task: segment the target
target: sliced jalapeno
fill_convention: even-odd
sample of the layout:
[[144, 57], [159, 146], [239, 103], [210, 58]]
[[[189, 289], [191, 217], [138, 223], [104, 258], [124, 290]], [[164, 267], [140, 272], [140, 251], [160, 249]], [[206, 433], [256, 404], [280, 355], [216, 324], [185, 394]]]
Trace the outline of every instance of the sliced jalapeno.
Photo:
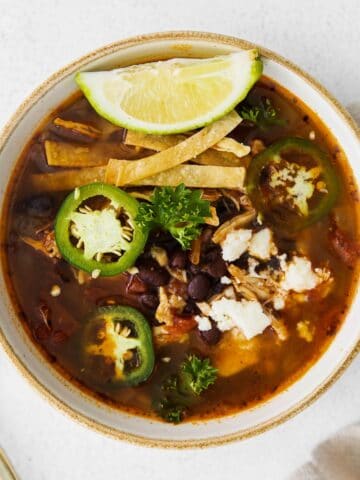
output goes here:
[[[115, 385], [134, 386], [146, 380], [150, 375], [154, 366], [154, 353], [151, 330], [149, 324], [142, 314], [133, 308], [125, 306], [107, 306], [98, 308], [90, 316], [84, 330], [83, 345], [85, 368], [96, 368], [96, 373], [101, 374], [102, 369], [100, 364], [106, 365], [107, 371], [107, 376], [106, 380]], [[98, 378], [99, 383], [104, 379]]]
[[146, 242], [147, 235], [135, 221], [138, 211], [138, 201], [118, 188], [104, 183], [92, 183], [76, 189], [66, 197], [57, 215], [55, 223], [55, 236], [57, 245], [64, 259], [74, 266], [87, 272], [107, 276], [116, 275], [126, 270], [133, 265], [136, 259], [142, 251]]
[[336, 172], [327, 154], [311, 142], [301, 138], [286, 138], [275, 143], [253, 158], [247, 171], [246, 184], [247, 191], [256, 209], [261, 212], [272, 223], [282, 231], [294, 232], [302, 229], [317, 221], [329, 213], [337, 198], [339, 190], [339, 184]]

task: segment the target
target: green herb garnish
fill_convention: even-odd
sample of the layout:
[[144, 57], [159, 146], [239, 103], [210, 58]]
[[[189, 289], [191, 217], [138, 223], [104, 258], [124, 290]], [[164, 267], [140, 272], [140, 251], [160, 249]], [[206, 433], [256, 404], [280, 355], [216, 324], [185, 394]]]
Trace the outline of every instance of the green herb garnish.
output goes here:
[[217, 369], [212, 366], [209, 359], [201, 359], [195, 355], [189, 355], [187, 359], [181, 364], [181, 383], [185, 386], [187, 390], [192, 392], [196, 395], [199, 395], [211, 385], [215, 382], [217, 375]]
[[212, 366], [208, 358], [202, 359], [194, 355], [190, 355], [180, 364], [178, 373], [165, 378], [161, 386], [161, 398], [154, 402], [154, 408], [161, 417], [167, 421], [173, 423], [178, 423], [183, 419], [188, 407], [199, 401], [200, 395], [215, 382], [217, 375], [217, 369]]
[[158, 404], [156, 409], [161, 417], [168, 422], [176, 424], [182, 422], [185, 412], [185, 406], [183, 405], [172, 403], [172, 400], [166, 397], [165, 396]]
[[243, 119], [255, 125], [262, 130], [265, 130], [270, 127], [276, 125], [285, 125], [286, 121], [279, 117], [279, 113], [273, 106], [268, 98], [261, 98], [259, 105], [251, 105], [244, 103], [239, 106], [238, 112]]
[[146, 230], [150, 230], [154, 228], [161, 228], [169, 232], [181, 245], [184, 250], [189, 249], [192, 241], [200, 235], [201, 231], [200, 225], [204, 223], [206, 218], [210, 216], [210, 202], [201, 199], [202, 190], [189, 190], [183, 183], [175, 187], [156, 187], [150, 199], [150, 203], [143, 202], [140, 206], [136, 221], [140, 226]]

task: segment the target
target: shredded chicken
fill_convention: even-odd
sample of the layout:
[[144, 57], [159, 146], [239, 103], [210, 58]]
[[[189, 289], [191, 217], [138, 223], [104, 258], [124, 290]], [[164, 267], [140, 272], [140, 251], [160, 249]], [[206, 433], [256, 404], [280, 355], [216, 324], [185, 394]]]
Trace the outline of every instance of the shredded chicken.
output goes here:
[[255, 219], [256, 215], [256, 212], [253, 208], [232, 218], [221, 225], [214, 233], [212, 239], [214, 243], [221, 243], [231, 231], [241, 228], [245, 226]]
[[20, 237], [25, 243], [33, 248], [38, 251], [41, 252], [50, 258], [55, 258], [60, 259], [61, 255], [56, 244], [55, 239], [54, 230], [44, 230], [41, 234], [41, 238], [38, 240], [31, 237]]
[[276, 283], [269, 278], [264, 278], [252, 277], [248, 275], [245, 271], [234, 265], [229, 265], [228, 270], [233, 280], [234, 287], [240, 294], [244, 288], [248, 291], [252, 292], [258, 300], [263, 301], [269, 300], [276, 293], [278, 288]]
[[152, 328], [153, 338], [156, 346], [160, 347], [164, 345], [175, 343], [184, 343], [188, 341], [189, 337], [188, 333], [169, 333], [165, 326], [161, 325], [162, 326], [156, 326]]
[[214, 202], [220, 199], [222, 195], [221, 194], [218, 190], [212, 189], [204, 189], [202, 193], [201, 198], [210, 202]]
[[172, 277], [181, 282], [187, 283], [187, 274], [186, 270], [178, 268], [172, 268], [168, 266], [165, 266], [166, 269]]
[[190, 261], [193, 265], [197, 265], [200, 263], [201, 247], [202, 241], [201, 234], [200, 236], [193, 240], [189, 257]]
[[220, 222], [219, 223], [219, 218], [217, 214], [216, 209], [215, 207], [211, 206], [210, 209], [211, 216], [205, 219], [205, 223], [212, 226], [218, 226]]
[[165, 287], [159, 287], [159, 304], [155, 313], [156, 320], [161, 323], [167, 325], [173, 325], [173, 316], [172, 309]]
[[155, 259], [160, 266], [162, 267], [166, 267], [169, 263], [167, 254], [166, 250], [160, 247], [156, 246], [152, 246], [151, 249], [150, 253], [153, 259]]

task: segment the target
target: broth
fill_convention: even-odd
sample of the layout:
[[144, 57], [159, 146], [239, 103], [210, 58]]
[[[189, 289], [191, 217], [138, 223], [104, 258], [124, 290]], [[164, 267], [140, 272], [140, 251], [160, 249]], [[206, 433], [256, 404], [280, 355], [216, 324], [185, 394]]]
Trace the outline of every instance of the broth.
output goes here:
[[[29, 333], [51, 364], [85, 391], [119, 408], [139, 415], [154, 416], [153, 401], [161, 395], [161, 385], [166, 377], [177, 372], [180, 364], [189, 352], [193, 352], [218, 364], [229, 355], [235, 341], [229, 332], [222, 333], [220, 342], [213, 345], [206, 342], [197, 327], [187, 332], [186, 341], [161, 344], [155, 342], [155, 368], [150, 378], [138, 386], [117, 388], [111, 383], [103, 383], [84, 367], [82, 343], [84, 323], [89, 313], [100, 305], [117, 304], [133, 306], [144, 314], [152, 326], [156, 326], [152, 302], [156, 302], [157, 289], [141, 282], [138, 291], [129, 292], [130, 275], [126, 273], [114, 276], [88, 279], [82, 284], [71, 266], [63, 259], [53, 260], [23, 241], [23, 237], [33, 237], [51, 227], [55, 215], [68, 191], [38, 193], [30, 181], [32, 174], [57, 171], [56, 167], [48, 167], [43, 145], [45, 140], [68, 142], [94, 150], [96, 155], [127, 159], [141, 158], [150, 152], [123, 145], [124, 130], [115, 127], [98, 115], [82, 95], [78, 94], [68, 100], [49, 116], [26, 147], [17, 165], [17, 173], [13, 178], [8, 191], [10, 196], [5, 241], [4, 260], [8, 275], [9, 288]], [[309, 291], [304, 301], [300, 293], [278, 316], [285, 326], [287, 339], [280, 341], [277, 333], [272, 327], [248, 341], [248, 348], [235, 355], [235, 361], [245, 363], [235, 374], [219, 376], [214, 384], [188, 409], [187, 416], [191, 420], [212, 418], [230, 414], [262, 402], [292, 383], [317, 360], [341, 326], [351, 301], [357, 276], [358, 260], [352, 265], [347, 265], [333, 246], [330, 231], [334, 217], [327, 215], [294, 236], [275, 231], [276, 240], [279, 251], [288, 253], [295, 250], [310, 259], [314, 266], [325, 267], [332, 273], [333, 285], [325, 297], [321, 298], [317, 289]], [[266, 96], [287, 123], [272, 126], [264, 131], [255, 126], [242, 124], [229, 135], [245, 145], [260, 139], [266, 146], [285, 137], [312, 138], [314, 143], [328, 153], [341, 181], [341, 191], [332, 213], [349, 243], [354, 245], [358, 238], [358, 195], [352, 175], [340, 147], [316, 115], [289, 92], [269, 79], [263, 76], [251, 90], [246, 100], [255, 104]], [[63, 129], [54, 127], [53, 120], [58, 117], [75, 122], [82, 122], [106, 133], [101, 140], [76, 137]], [[167, 235], [151, 234], [153, 244], [165, 246], [170, 256], [177, 248]], [[219, 288], [219, 279], [215, 282], [211, 277], [213, 295]], [[60, 286], [61, 295], [54, 296], [53, 285]]]

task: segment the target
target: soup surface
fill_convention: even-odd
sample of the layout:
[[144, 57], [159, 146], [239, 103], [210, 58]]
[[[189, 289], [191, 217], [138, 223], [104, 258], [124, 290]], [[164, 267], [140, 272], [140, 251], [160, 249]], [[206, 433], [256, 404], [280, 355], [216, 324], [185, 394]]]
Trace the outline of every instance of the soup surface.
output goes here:
[[[9, 201], [5, 245], [5, 262], [11, 290], [27, 330], [51, 363], [84, 390], [126, 411], [176, 422], [188, 419], [204, 419], [230, 414], [264, 401], [296, 380], [318, 359], [340, 327], [351, 300], [357, 276], [358, 257], [358, 192], [342, 151], [320, 120], [299, 99], [263, 75], [236, 109], [243, 121], [224, 136], [237, 141], [230, 146], [222, 145], [185, 161], [188, 166], [217, 167], [217, 183], [225, 167], [236, 167], [240, 182], [234, 186], [224, 170], [224, 186], [202, 178], [198, 189], [185, 181], [134, 182], [133, 186], [112, 182], [134, 199], [138, 213], [130, 216], [128, 196], [114, 218], [115, 198], [96, 188], [75, 208], [70, 204], [83, 195], [83, 185], [103, 180], [103, 173], [110, 158], [132, 161], [146, 159], [189, 138], [172, 135], [152, 136], [129, 132], [101, 117], [80, 92], [65, 102], [45, 120], [23, 152], [9, 190]], [[110, 236], [120, 224], [125, 244], [121, 253], [109, 249]], [[169, 218], [164, 222], [164, 204], [156, 204], [155, 185], [160, 199], [166, 197]], [[110, 265], [116, 274], [102, 274], [106, 269], [91, 267], [91, 262]], [[61, 243], [63, 232], [71, 248], [80, 252], [79, 259]], [[130, 255], [123, 272], [112, 265]], [[69, 209], [65, 211], [63, 202], [70, 193]], [[191, 191], [199, 191], [197, 199], [189, 200]], [[183, 233], [192, 221], [194, 230]], [[99, 242], [107, 243], [107, 248], [100, 249]], [[95, 231], [102, 220], [102, 232]]]

